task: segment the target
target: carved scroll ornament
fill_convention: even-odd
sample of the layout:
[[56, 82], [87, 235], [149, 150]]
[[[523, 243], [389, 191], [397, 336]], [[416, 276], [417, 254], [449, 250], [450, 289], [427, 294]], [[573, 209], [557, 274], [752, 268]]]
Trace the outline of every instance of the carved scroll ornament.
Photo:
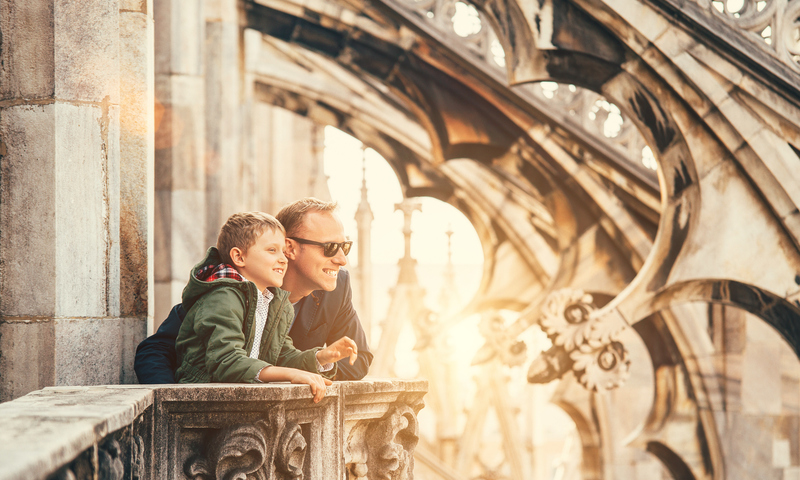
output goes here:
[[346, 457], [348, 480], [413, 480], [413, 452], [418, 442], [418, 428], [416, 411], [404, 404], [395, 404], [380, 420], [365, 421], [359, 422], [350, 433], [347, 444]]
[[198, 455], [189, 459], [184, 466], [184, 472], [190, 480], [294, 480], [303, 478], [303, 466], [306, 450], [306, 442], [300, 426], [292, 422], [286, 422], [283, 406], [278, 406], [271, 411], [267, 420], [227, 427], [214, 434], [205, 444], [205, 455]]
[[594, 391], [612, 389], [622, 385], [629, 375], [630, 362], [627, 351], [617, 337], [628, 326], [612, 318], [606, 318], [597, 316], [591, 295], [579, 290], [564, 289], [552, 293], [548, 298], [542, 310], [540, 325], [553, 343], [553, 347], [539, 356], [531, 365], [528, 374], [528, 380], [532, 383], [546, 383], [564, 374], [567, 370], [572, 369], [580, 383], [586, 388]]

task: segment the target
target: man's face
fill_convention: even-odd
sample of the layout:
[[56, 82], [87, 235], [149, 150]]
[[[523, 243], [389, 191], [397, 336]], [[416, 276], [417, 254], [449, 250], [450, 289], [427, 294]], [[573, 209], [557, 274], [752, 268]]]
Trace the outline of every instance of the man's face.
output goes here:
[[[290, 259], [293, 274], [302, 285], [309, 291], [318, 290], [333, 291], [336, 286], [339, 269], [347, 264], [347, 258], [340, 248], [333, 257], [326, 257], [323, 252], [323, 247], [318, 245], [302, 244], [287, 238], [287, 244], [291, 244], [287, 255]], [[342, 242], [346, 240], [343, 225], [336, 214], [326, 212], [311, 212], [306, 215], [301, 225], [291, 236], [322, 243], [333, 242]]]

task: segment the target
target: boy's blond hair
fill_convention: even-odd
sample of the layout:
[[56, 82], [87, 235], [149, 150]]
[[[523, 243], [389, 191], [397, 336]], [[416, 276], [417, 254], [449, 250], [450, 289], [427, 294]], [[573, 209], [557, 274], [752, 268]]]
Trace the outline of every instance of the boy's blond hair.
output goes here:
[[232, 260], [230, 256], [230, 252], [232, 248], [237, 247], [245, 254], [249, 248], [254, 245], [258, 237], [263, 234], [265, 230], [269, 228], [274, 232], [279, 231], [285, 235], [286, 232], [282, 224], [273, 216], [265, 213], [264, 212], [244, 212], [231, 215], [226, 222], [221, 228], [217, 241], [217, 249], [219, 250], [223, 263], [232, 265]]
[[307, 214], [313, 212], [327, 212], [331, 213], [335, 211], [338, 205], [336, 201], [328, 202], [312, 197], [307, 197], [286, 205], [280, 210], [276, 216], [278, 221], [285, 227], [285, 231], [287, 235], [293, 235], [297, 234], [301, 227], [304, 219]]

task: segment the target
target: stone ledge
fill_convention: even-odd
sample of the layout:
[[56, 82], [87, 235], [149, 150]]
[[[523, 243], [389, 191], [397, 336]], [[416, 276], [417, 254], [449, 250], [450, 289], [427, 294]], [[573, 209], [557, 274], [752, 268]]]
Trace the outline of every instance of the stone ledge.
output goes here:
[[12, 401], [0, 404], [0, 425], [4, 425], [0, 432], [0, 479], [45, 478], [103, 439], [107, 434], [130, 424], [136, 417], [153, 404], [153, 390], [145, 387], [94, 386], [90, 387], [51, 387], [36, 391]]
[[354, 382], [337, 382], [327, 388], [325, 399], [314, 405], [309, 386], [284, 383], [263, 384], [217, 384], [195, 385], [49, 387], [0, 405], [0, 480], [60, 478], [71, 475], [83, 478], [103, 477], [110, 469], [120, 474], [109, 478], [178, 478], [189, 467], [222, 461], [213, 456], [213, 444], [234, 435], [248, 435], [261, 427], [263, 463], [258, 470], [267, 475], [304, 472], [308, 478], [341, 478], [345, 469], [382, 475], [395, 471], [394, 463], [381, 460], [387, 448], [405, 452], [396, 459], [406, 469], [413, 470], [413, 451], [417, 441], [417, 413], [422, 406], [422, 398], [427, 390], [427, 382], [418, 380], [374, 379]]

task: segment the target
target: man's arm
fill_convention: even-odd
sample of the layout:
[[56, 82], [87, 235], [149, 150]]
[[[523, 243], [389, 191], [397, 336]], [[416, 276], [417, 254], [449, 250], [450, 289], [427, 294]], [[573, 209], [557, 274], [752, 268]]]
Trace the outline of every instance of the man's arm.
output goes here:
[[347, 272], [343, 278], [344, 288], [338, 312], [327, 336], [326, 343], [330, 346], [345, 335], [356, 342], [358, 354], [354, 364], [350, 365], [348, 358], [337, 362], [338, 371], [335, 380], [361, 380], [368, 372], [373, 356], [369, 348], [367, 338], [352, 303], [352, 292], [349, 280], [349, 276]]
[[175, 383], [174, 373], [177, 367], [177, 355], [175, 347], [175, 342], [183, 320], [186, 315], [181, 303], [173, 307], [168, 316], [160, 326], [155, 334], [147, 338], [138, 345], [134, 363], [134, 369], [140, 384], [168, 384]]

